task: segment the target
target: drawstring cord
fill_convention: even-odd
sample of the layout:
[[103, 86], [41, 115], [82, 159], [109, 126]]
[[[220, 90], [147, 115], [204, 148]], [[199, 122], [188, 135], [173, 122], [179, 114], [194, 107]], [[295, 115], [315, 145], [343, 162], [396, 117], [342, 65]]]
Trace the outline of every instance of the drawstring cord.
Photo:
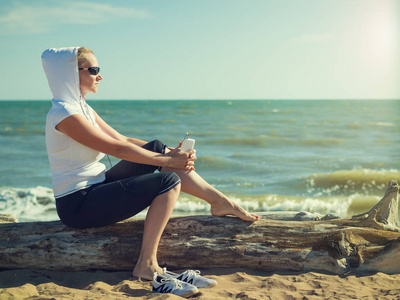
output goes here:
[[[94, 126], [95, 124], [95, 123], [92, 118], [89, 110], [88, 105], [84, 99], [83, 101], [82, 99], [82, 95], [80, 96], [80, 100], [79, 102], [83, 113], [87, 120], [88, 119]], [[114, 166], [112, 164], [110, 158], [108, 154], [106, 154], [107, 157], [111, 168]], [[82, 106], [82, 103], [84, 101], [85, 110]]]

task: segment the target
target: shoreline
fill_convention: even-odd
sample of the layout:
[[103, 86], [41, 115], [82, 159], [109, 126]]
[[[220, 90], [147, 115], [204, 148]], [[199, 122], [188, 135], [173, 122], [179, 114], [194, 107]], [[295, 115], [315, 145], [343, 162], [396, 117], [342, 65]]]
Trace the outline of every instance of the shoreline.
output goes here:
[[[190, 299], [225, 299], [229, 298], [252, 299], [353, 299], [359, 298], [368, 299], [400, 299], [400, 274], [388, 275], [383, 273], [365, 274], [356, 273], [343, 276], [317, 272], [268, 272], [244, 268], [214, 268], [201, 270], [201, 275], [218, 280], [218, 286], [210, 289], [200, 289], [200, 293]], [[9, 270], [0, 272], [0, 299], [127, 299], [133, 297], [137, 299], [183, 299], [180, 297], [169, 294], [156, 294], [151, 292], [151, 282], [133, 279], [131, 272], [84, 271], [80, 272], [61, 272], [42, 270]]]

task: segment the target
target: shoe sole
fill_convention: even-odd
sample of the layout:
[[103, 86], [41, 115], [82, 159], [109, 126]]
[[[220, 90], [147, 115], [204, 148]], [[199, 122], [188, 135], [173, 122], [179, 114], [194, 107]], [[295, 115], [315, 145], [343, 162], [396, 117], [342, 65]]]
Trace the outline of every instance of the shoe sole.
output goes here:
[[193, 290], [183, 295], [177, 295], [182, 297], [184, 298], [188, 298], [199, 293], [199, 290], [195, 289], [197, 290]]
[[162, 294], [170, 294], [178, 296], [185, 298], [188, 298], [199, 293], [199, 290], [196, 289], [196, 290], [189, 291], [188, 293], [180, 295], [173, 293], [163, 293], [156, 291], [152, 291], [153, 293]]
[[195, 286], [198, 288], [212, 288], [218, 285], [218, 282], [214, 282], [214, 283], [209, 284], [205, 286]]

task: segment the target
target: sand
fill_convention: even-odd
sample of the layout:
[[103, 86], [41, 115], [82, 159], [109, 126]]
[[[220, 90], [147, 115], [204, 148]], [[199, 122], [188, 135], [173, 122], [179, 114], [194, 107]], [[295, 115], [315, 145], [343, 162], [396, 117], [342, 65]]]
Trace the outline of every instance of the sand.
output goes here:
[[[342, 276], [312, 272], [265, 272], [248, 269], [232, 268], [201, 269], [202, 275], [218, 280], [218, 286], [210, 289], [203, 289], [191, 299], [326, 299], [400, 299], [400, 274], [388, 275], [383, 273], [369, 274], [350, 274], [346, 276]], [[37, 270], [10, 270], [0, 272], [0, 299], [76, 299], [126, 299], [130, 298], [141, 299], [184, 299], [170, 294], [155, 294], [151, 292], [151, 282], [134, 279], [129, 272], [110, 272], [98, 271], [76, 272], [60, 272]]]

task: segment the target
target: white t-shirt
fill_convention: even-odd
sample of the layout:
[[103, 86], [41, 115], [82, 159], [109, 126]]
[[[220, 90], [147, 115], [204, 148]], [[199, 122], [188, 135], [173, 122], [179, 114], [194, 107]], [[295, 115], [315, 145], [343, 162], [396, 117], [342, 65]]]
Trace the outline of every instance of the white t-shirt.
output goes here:
[[[55, 197], [61, 197], [105, 180], [105, 165], [99, 162], [104, 157], [103, 153], [96, 151], [77, 142], [65, 134], [59, 131], [55, 128], [61, 121], [70, 116], [76, 114], [81, 114], [93, 122], [95, 118], [91, 107], [87, 106], [88, 110], [86, 113], [82, 110], [86, 110], [86, 103], [80, 103], [72, 104], [60, 101], [53, 101], [53, 105], [48, 113], [46, 121], [46, 143], [49, 160], [52, 172], [52, 182]], [[94, 126], [98, 127], [96, 122]]]

